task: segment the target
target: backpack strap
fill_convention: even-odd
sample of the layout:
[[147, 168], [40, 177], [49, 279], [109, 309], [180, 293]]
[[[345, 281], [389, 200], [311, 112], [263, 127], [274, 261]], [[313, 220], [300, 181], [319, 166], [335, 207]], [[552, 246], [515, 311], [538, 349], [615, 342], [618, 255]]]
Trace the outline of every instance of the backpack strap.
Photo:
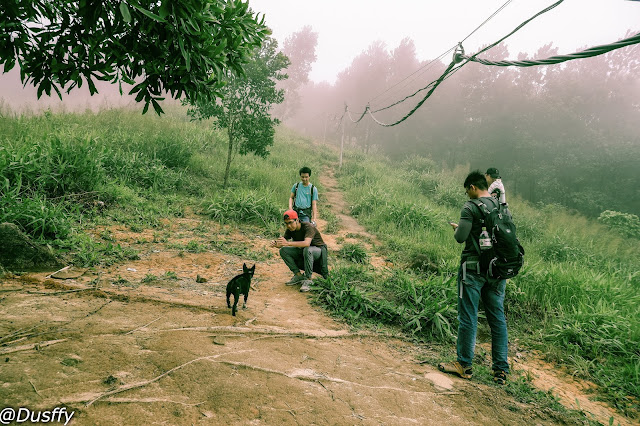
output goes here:
[[295, 187], [294, 194], [294, 199], [293, 206], [295, 210], [296, 205], [297, 195], [298, 187], [300, 183], [301, 182], [298, 182]]
[[[484, 226], [485, 221], [486, 217], [490, 214], [490, 211], [486, 204], [484, 203], [479, 199], [470, 199], [469, 201], [477, 207], [480, 212], [482, 216], [481, 221]], [[472, 241], [478, 253], [481, 254], [481, 250], [478, 243], [475, 238], [472, 238]]]

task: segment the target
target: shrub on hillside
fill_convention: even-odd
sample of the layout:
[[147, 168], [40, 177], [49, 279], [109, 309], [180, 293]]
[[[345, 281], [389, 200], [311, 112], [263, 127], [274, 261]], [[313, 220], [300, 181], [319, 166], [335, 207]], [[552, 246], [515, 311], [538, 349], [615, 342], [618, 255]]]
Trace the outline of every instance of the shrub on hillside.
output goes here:
[[281, 211], [277, 204], [263, 193], [259, 191], [234, 189], [217, 194], [213, 199], [204, 202], [203, 207], [203, 211], [212, 218], [224, 222], [238, 222], [269, 226], [268, 223], [276, 223], [280, 222], [281, 216]]
[[421, 174], [433, 171], [436, 167], [436, 163], [431, 159], [427, 157], [423, 157], [418, 155], [408, 155], [400, 164], [401, 168], [407, 171], [416, 171]]
[[347, 243], [342, 246], [338, 253], [339, 256], [348, 260], [352, 262], [357, 263], [364, 264], [368, 262], [368, 255], [365, 249], [361, 244], [355, 243]]
[[640, 238], [640, 219], [637, 215], [631, 214], [608, 210], [606, 210], [600, 214], [597, 220], [610, 228], [620, 232], [621, 234], [637, 238]]

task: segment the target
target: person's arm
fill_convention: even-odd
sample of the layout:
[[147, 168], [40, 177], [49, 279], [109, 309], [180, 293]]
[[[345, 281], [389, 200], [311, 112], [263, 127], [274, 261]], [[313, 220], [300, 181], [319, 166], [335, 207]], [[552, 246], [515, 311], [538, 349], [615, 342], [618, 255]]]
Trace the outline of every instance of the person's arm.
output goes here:
[[454, 237], [458, 243], [462, 243], [466, 241], [470, 234], [473, 222], [473, 217], [470, 208], [467, 208], [467, 206], [464, 206], [461, 212], [460, 222], [456, 226], [452, 225], [455, 230]]
[[288, 201], [289, 203], [289, 210], [293, 209], [294, 198], [295, 194], [292, 192]]
[[311, 221], [315, 223], [315, 220], [316, 222], [318, 216], [317, 211], [317, 202], [318, 201], [314, 200], [312, 202], [312, 214]]
[[460, 222], [459, 222], [457, 227], [455, 227], [454, 237], [458, 243], [464, 243], [469, 236], [472, 226], [472, 221], [467, 220], [461, 218]]
[[297, 247], [301, 248], [308, 247], [312, 244], [311, 243], [312, 238], [306, 238], [302, 241], [289, 241], [283, 240], [285, 239], [281, 237], [280, 241], [278, 242], [282, 244], [281, 246], [290, 247]]

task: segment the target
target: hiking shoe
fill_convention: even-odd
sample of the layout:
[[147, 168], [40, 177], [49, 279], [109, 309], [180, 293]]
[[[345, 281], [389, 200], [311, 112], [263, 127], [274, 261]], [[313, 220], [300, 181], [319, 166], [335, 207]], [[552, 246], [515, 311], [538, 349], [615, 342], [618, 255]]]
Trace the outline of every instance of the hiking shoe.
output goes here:
[[456, 362], [440, 363], [438, 366], [439, 370], [443, 372], [451, 374], [455, 374], [462, 378], [467, 379], [472, 379], [472, 366], [467, 367], [463, 367], [458, 361], [454, 361]]
[[497, 384], [502, 385], [506, 384], [507, 376], [505, 372], [500, 370], [496, 370], [495, 372], [494, 370], [494, 382]]
[[300, 292], [309, 292], [311, 289], [311, 287], [309, 286], [313, 285], [313, 281], [308, 279], [303, 281], [302, 280], [302, 284], [300, 288]]
[[305, 276], [301, 274], [295, 274], [287, 283], [286, 281], [286, 285], [290, 286], [295, 285], [299, 283], [304, 280], [305, 280]]

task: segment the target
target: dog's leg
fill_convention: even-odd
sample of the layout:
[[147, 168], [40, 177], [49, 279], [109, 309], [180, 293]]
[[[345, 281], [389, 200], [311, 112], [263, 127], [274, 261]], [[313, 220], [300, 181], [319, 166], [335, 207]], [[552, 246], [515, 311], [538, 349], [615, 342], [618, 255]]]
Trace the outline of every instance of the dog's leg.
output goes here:
[[239, 291], [240, 290], [236, 288], [233, 294], [234, 296], [234, 302], [232, 310], [232, 315], [235, 316], [236, 316], [237, 309], [237, 305], [239, 301], [240, 296]]
[[246, 309], [246, 307], [248, 296], [248, 290], [247, 293], [244, 294], [244, 298], [243, 309]]

